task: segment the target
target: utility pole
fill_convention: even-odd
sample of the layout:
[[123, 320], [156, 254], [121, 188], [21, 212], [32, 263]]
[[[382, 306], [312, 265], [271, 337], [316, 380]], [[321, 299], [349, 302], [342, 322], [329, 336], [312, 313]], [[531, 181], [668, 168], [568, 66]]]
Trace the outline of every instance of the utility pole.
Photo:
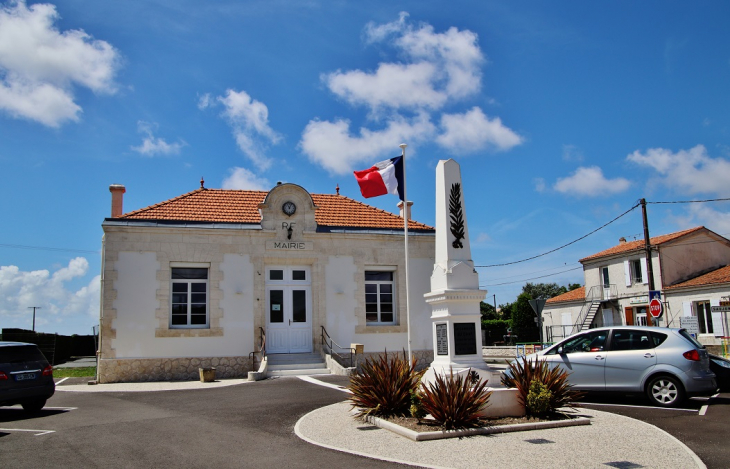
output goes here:
[[31, 306], [33, 307], [28, 307], [28, 309], [33, 309], [33, 316], [32, 329], [34, 333], [35, 331], [35, 319], [36, 309], [41, 309], [41, 307]]
[[655, 285], [653, 271], [653, 266], [651, 254], [651, 249], [649, 231], [647, 214], [646, 201], [643, 197], [640, 201], [642, 208], [643, 225], [646, 257], [648, 278], [649, 290], [651, 291], [655, 290]]
[[[655, 285], [651, 249], [646, 203], [645, 198], [641, 198], [640, 203], [642, 207], [642, 212], [644, 236], [646, 261], [647, 263], [647, 268], [649, 291], [649, 295], [651, 298], [651, 292], [655, 290]], [[655, 324], [652, 325], [658, 325], [660, 318], [650, 318]], [[649, 318], [650, 314], [647, 314], [647, 318]]]

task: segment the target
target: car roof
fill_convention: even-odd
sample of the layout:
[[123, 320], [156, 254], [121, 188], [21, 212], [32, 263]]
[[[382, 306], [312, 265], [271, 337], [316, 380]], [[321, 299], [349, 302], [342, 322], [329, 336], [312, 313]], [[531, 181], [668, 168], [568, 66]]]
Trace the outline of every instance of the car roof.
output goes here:
[[13, 346], [26, 346], [31, 345], [35, 346], [36, 344], [20, 342], [4, 341], [0, 341], [0, 347]]
[[580, 331], [579, 333], [595, 331], [607, 330], [616, 329], [630, 329], [634, 330], [638, 329], [640, 330], [655, 331], [677, 331], [681, 328], [672, 328], [652, 326], [626, 326], [622, 325], [620, 326], [606, 326], [595, 328], [588, 329]]

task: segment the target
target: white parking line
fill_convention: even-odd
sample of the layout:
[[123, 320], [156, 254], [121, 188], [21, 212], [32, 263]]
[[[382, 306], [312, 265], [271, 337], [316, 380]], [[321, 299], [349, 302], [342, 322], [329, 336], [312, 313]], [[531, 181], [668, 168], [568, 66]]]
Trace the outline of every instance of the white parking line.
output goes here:
[[8, 429], [0, 428], [0, 432], [35, 432], [34, 436], [38, 436], [45, 435], [52, 433], [56, 433], [55, 432], [54, 430], [43, 430], [21, 429]]
[[54, 384], [58, 385], [62, 383], [69, 378], [67, 377], [65, 378], [64, 378]]
[[[700, 416], [704, 416], [706, 413], [709, 407], [709, 403], [707, 404], [703, 405], [700, 410], [699, 413]], [[718, 397], [720, 393], [717, 393], [715, 394], [709, 398], [704, 398], [709, 402], [710, 402], [712, 398], [714, 398]]]
[[318, 380], [309, 376], [302, 375], [297, 377], [300, 379], [310, 383], [334, 389], [348, 393], [351, 393], [351, 391], [344, 387], [337, 385]]
[[626, 405], [624, 404], [612, 404], [596, 403], [582, 402], [579, 404], [584, 405], [601, 406], [618, 407], [641, 408], [650, 409], [671, 410], [678, 411], [697, 412], [697, 410], [693, 409], [671, 408], [651, 406]]

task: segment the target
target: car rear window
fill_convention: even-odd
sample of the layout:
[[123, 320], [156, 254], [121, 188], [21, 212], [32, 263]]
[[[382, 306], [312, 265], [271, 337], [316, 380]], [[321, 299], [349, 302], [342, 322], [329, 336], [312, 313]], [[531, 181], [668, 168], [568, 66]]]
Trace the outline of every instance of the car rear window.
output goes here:
[[683, 337], [687, 340], [698, 349], [704, 349], [705, 347], [696, 340], [688, 333], [686, 329], [681, 329], [677, 332]]
[[656, 347], [663, 343], [667, 338], [668, 336], [665, 334], [656, 332], [652, 332], [651, 334], [652, 340], [654, 344], [654, 347]]
[[46, 361], [46, 359], [37, 346], [31, 345], [25, 346], [4, 346], [0, 347], [0, 363], [10, 363], [28, 361]]

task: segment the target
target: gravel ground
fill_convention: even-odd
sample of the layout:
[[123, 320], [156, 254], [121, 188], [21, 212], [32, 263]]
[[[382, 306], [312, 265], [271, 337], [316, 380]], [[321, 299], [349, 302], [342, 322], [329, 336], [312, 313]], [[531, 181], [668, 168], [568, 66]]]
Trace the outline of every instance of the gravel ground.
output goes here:
[[590, 409], [577, 409], [577, 413], [592, 419], [592, 425], [584, 426], [423, 442], [416, 442], [355, 419], [350, 415], [348, 403], [339, 403], [316, 410], [304, 416], [297, 424], [295, 430], [300, 438], [317, 445], [374, 458], [433, 468], [563, 468], [568, 467], [599, 468], [614, 467], [681, 468], [706, 467], [696, 455], [677, 439], [656, 427], [627, 417]]

